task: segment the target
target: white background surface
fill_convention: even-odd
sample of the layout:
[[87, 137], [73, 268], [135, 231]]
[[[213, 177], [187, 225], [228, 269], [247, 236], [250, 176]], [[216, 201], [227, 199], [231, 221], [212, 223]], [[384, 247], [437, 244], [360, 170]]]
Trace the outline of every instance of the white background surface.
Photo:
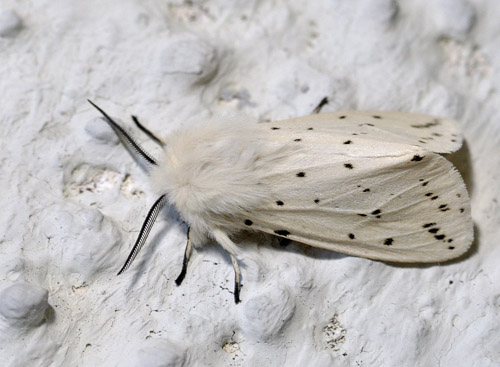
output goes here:
[[[497, 0], [215, 1], [25, 1], [1, 0], [0, 5], [0, 207], [0, 358], [2, 366], [147, 366], [500, 366], [499, 168], [500, 164], [500, 5]], [[85, 100], [89, 98], [131, 128], [130, 114], [135, 114], [154, 131], [167, 132], [190, 121], [224, 109], [238, 109], [261, 120], [286, 118], [309, 114], [324, 95], [332, 101], [325, 109], [391, 109], [455, 117], [464, 128], [466, 145], [455, 159], [465, 177], [471, 196], [476, 239], [473, 251], [462, 260], [439, 266], [396, 266], [291, 244], [284, 249], [266, 239], [248, 241], [244, 257], [242, 303], [236, 306], [232, 300], [233, 272], [227, 256], [213, 244], [193, 254], [184, 285], [176, 288], [174, 281], [180, 270], [186, 229], [169, 213], [159, 219], [145, 249], [131, 269], [119, 278], [115, 275], [125, 260], [149, 208], [156, 199], [149, 188], [147, 178]], [[154, 154], [159, 150], [136, 129], [133, 134]]]

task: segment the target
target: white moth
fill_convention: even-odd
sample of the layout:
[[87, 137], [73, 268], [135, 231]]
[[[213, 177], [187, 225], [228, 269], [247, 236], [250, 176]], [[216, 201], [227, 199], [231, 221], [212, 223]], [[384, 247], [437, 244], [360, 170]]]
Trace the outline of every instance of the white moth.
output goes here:
[[318, 114], [270, 123], [254, 123], [218, 120], [205, 121], [172, 133], [163, 142], [133, 118], [136, 124], [164, 149], [163, 156], [158, 160], [145, 151], [101, 109], [89, 101], [103, 114], [107, 122], [127, 147], [149, 166], [152, 186], [160, 195], [147, 216], [135, 245], [120, 273], [127, 269], [140, 251], [158, 214], [166, 203], [175, 208], [188, 227], [188, 236], [182, 271], [175, 283], [179, 285], [184, 278], [192, 245], [202, 245], [207, 238], [215, 240], [230, 254], [235, 272], [235, 302], [239, 303], [240, 275], [237, 259], [241, 249], [231, 240], [239, 231], [259, 231], [316, 247], [367, 258], [393, 262], [436, 263], [456, 258], [467, 251], [473, 239], [473, 229], [468, 195], [463, 180], [452, 164], [437, 153], [452, 153], [462, 146], [461, 130], [453, 120], [425, 115], [383, 111], [346, 111]]

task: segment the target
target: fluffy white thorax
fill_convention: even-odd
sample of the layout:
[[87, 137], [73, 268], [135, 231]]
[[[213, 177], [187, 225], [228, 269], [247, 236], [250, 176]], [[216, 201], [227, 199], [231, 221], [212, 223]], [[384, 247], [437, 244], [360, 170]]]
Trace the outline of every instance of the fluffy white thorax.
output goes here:
[[219, 118], [195, 124], [190, 127], [175, 131], [166, 138], [166, 148], [158, 166], [151, 172], [151, 180], [154, 190], [161, 194], [167, 194], [169, 201], [178, 211], [183, 219], [194, 228], [205, 232], [210, 228], [223, 226], [227, 218], [235, 214], [250, 211], [261, 204], [262, 200], [269, 196], [269, 188], [262, 184], [263, 179], [270, 174], [269, 169], [273, 164], [287, 156], [288, 145], [275, 143], [266, 138], [257, 127], [257, 122], [246, 119], [230, 119]]

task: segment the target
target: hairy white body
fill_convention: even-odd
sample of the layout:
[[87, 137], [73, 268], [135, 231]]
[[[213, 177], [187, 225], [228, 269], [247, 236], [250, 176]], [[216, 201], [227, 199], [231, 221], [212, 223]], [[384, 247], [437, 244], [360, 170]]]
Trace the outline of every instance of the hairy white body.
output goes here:
[[167, 194], [169, 203], [175, 207], [183, 219], [191, 228], [191, 234], [195, 245], [208, 237], [213, 237], [213, 230], [219, 229], [230, 235], [239, 229], [228, 219], [236, 215], [249, 212], [264, 204], [271, 195], [271, 188], [263, 182], [270, 173], [269, 167], [277, 166], [293, 153], [293, 147], [286, 144], [278, 144], [269, 140], [264, 131], [257, 129], [254, 122], [241, 120], [217, 122], [207, 121], [188, 128], [177, 131], [167, 137], [165, 153], [151, 173], [151, 180], [154, 190], [160, 194]]

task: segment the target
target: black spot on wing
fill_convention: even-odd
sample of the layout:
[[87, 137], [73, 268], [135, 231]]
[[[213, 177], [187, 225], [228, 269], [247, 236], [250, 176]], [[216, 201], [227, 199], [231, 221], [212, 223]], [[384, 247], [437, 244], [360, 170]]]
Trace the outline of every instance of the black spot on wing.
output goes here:
[[370, 190], [371, 189], [367, 188], [362, 191], [364, 192], [370, 192]]
[[422, 183], [422, 186], [427, 186], [427, 185], [429, 182], [430, 181], [426, 181]]
[[424, 224], [423, 227], [424, 228], [428, 228], [433, 226], [437, 224], [435, 223], [426, 223], [428, 224]]
[[299, 142], [303, 139], [298, 138], [293, 140], [296, 142]]
[[373, 215], [376, 215], [381, 213], [381, 210], [379, 209], [374, 210], [371, 214]]
[[378, 115], [373, 115], [372, 117], [375, 119], [381, 119], [382, 117]]
[[420, 124], [410, 125], [411, 127], [419, 129], [423, 129], [428, 128], [439, 125], [439, 120], [436, 119], [431, 122]]
[[314, 130], [312, 129], [314, 128], [310, 127], [306, 130]]
[[453, 246], [449, 246], [448, 249], [451, 250], [455, 249], [455, 247]]
[[343, 144], [352, 144], [352, 141], [350, 140], [346, 140], [348, 141], [344, 141]]
[[424, 158], [422, 156], [418, 155], [414, 155], [412, 159], [410, 160], [413, 161], [420, 161]]
[[340, 116], [339, 115], [339, 119], [344, 119], [347, 117], [344, 115]]
[[351, 233], [349, 233], [348, 236], [351, 240], [355, 239], [355, 235]]
[[276, 204], [279, 206], [283, 206], [284, 204], [284, 202], [280, 200], [276, 201]]
[[278, 130], [281, 128], [277, 127], [271, 127], [271, 130]]
[[393, 240], [392, 238], [388, 238], [384, 240], [384, 245], [385, 245], [389, 246], [393, 244]]
[[285, 230], [277, 230], [273, 231], [278, 235], [283, 236], [285, 236], [285, 237], [291, 234], [289, 231]]
[[344, 166], [345, 168], [352, 169], [354, 168], [352, 164], [350, 163], [345, 163]]
[[314, 203], [318, 204], [320, 201], [320, 199], [316, 199], [315, 198]]
[[305, 175], [305, 172], [299, 172], [295, 175], [298, 177], [305, 177], [306, 173]]
[[254, 223], [250, 220], [248, 219], [247, 218], [244, 222], [245, 225], [250, 226]]
[[434, 234], [437, 233], [439, 230], [439, 228], [432, 228], [427, 231]]
[[442, 234], [441, 235], [437, 235], [433, 236], [438, 240], [441, 240], [445, 238], [446, 236]]
[[436, 200], [439, 196], [436, 195], [436, 196], [431, 197], [431, 200]]
[[446, 206], [448, 205], [446, 204], [442, 204], [444, 205], [440, 205], [439, 208], [442, 212], [446, 212], [446, 211], [450, 210], [450, 208]]

